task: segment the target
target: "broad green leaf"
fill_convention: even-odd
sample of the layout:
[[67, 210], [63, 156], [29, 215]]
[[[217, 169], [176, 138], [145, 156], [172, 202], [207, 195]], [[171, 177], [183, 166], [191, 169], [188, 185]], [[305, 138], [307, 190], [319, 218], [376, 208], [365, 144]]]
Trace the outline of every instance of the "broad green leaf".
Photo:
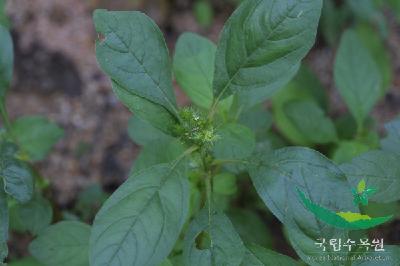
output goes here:
[[360, 39], [365, 46], [369, 51], [372, 57], [376, 63], [381, 74], [382, 80], [381, 95], [384, 95], [388, 90], [392, 82], [393, 76], [392, 64], [389, 52], [383, 41], [381, 36], [369, 25], [364, 23], [359, 23], [355, 29]]
[[30, 169], [27, 163], [16, 159], [8, 158], [0, 162], [0, 176], [4, 181], [4, 188], [5, 192], [17, 200], [22, 203], [28, 202], [32, 198], [33, 194], [33, 177]]
[[14, 59], [13, 50], [13, 45], [10, 33], [9, 33], [8, 29], [1, 25], [0, 21], [0, 102], [4, 101], [4, 98], [9, 87], [12, 79], [13, 71], [13, 63]]
[[280, 132], [288, 139], [295, 144], [302, 145], [310, 145], [312, 144], [298, 131], [296, 127], [287, 116], [284, 108], [286, 103], [297, 100], [311, 100], [316, 102], [322, 108], [327, 108], [328, 104], [326, 93], [321, 83], [314, 73], [305, 65], [302, 66], [294, 79], [283, 89], [278, 92], [272, 99], [272, 105], [274, 120]]
[[214, 43], [203, 37], [193, 33], [184, 33], [179, 38], [176, 45], [173, 63], [173, 68], [176, 80], [180, 86], [195, 105], [207, 109], [211, 106], [213, 99], [212, 85], [214, 72], [214, 66], [216, 47]]
[[284, 111], [286, 115], [291, 122], [297, 130], [308, 142], [318, 144], [324, 144], [334, 142], [338, 140], [338, 139], [335, 127], [331, 119], [327, 117], [323, 110], [314, 101], [308, 100], [301, 100], [297, 101], [293, 101], [289, 102], [284, 105]]
[[224, 159], [228, 160], [243, 159], [251, 155], [255, 147], [255, 137], [253, 132], [248, 128], [242, 125], [230, 123], [231, 124], [226, 124], [217, 130], [217, 134], [218, 138], [214, 145], [213, 150], [216, 159]]
[[341, 164], [342, 163], [350, 162], [351, 160], [357, 156], [370, 150], [370, 147], [367, 145], [358, 141], [341, 141], [333, 152], [332, 156], [332, 160], [337, 163]]
[[[335, 254], [329, 246], [325, 253], [314, 245], [315, 241], [320, 238], [343, 238], [347, 237], [346, 231], [334, 228], [318, 220], [316, 216], [306, 209], [298, 196], [297, 189], [304, 191], [313, 202], [336, 212], [357, 210], [353, 205], [353, 197], [345, 175], [337, 166], [321, 154], [311, 149], [295, 147], [291, 147], [253, 156], [252, 163], [249, 168], [249, 174], [258, 193], [266, 205], [281, 222], [286, 225], [290, 232], [288, 235], [296, 251], [303, 260], [312, 255]], [[320, 264], [314, 262], [310, 265], [334, 265], [330, 261]]]
[[40, 264], [35, 258], [31, 257], [24, 257], [24, 258], [13, 261], [9, 263], [8, 262], [8, 266], [43, 266], [43, 264]]
[[186, 220], [189, 206], [189, 185], [184, 172], [177, 168], [168, 164], [160, 164], [131, 175], [128, 180], [117, 189], [105, 203], [97, 214], [94, 222], [90, 239], [90, 265], [111, 265], [115, 266], [136, 265], [140, 266], [160, 264], [165, 259], [172, 249]]
[[271, 250], [269, 250], [257, 245], [248, 245], [247, 248], [246, 257], [241, 265], [242, 266], [292, 266], [301, 265], [297, 261], [287, 256], [283, 255]]
[[[300, 67], [300, 63], [292, 66], [285, 74], [285, 76], [283, 76], [278, 80], [273, 83], [269, 84], [267, 88], [263, 87], [255, 88], [251, 90], [241, 91], [236, 94], [237, 106], [242, 109], [245, 110], [249, 109], [256, 105], [261, 104], [266, 100], [270, 99], [272, 96], [286, 85], [294, 78]], [[221, 105], [227, 100], [223, 100], [220, 105]]]
[[129, 119], [128, 126], [128, 133], [131, 139], [137, 144], [142, 146], [152, 142], [152, 141], [159, 140], [166, 140], [171, 139], [171, 137], [160, 130], [151, 125], [148, 121], [144, 120], [137, 116], [133, 116]]
[[271, 128], [272, 124], [272, 117], [271, 113], [266, 110], [263, 105], [260, 104], [253, 107], [253, 108], [249, 109], [242, 113], [241, 114], [238, 120], [241, 124], [246, 126], [250, 128], [255, 134], [257, 139], [265, 139], [268, 130]]
[[96, 44], [96, 55], [100, 65], [111, 79], [114, 92], [119, 99], [135, 114], [148, 121], [157, 128], [169, 134], [176, 121], [177, 111], [176, 102], [172, 86], [171, 72], [167, 47], [160, 31], [151, 19], [139, 12], [111, 12], [104, 10], [97, 10], [94, 14], [94, 22], [100, 39]]
[[[184, 146], [177, 138], [172, 140], [166, 141], [160, 140], [149, 143], [143, 147], [138, 156], [134, 162], [132, 172], [136, 173], [151, 166], [163, 163], [169, 163], [176, 159], [180, 155], [184, 152]], [[163, 152], [154, 152], [158, 150]]]
[[156, 104], [141, 97], [131, 94], [116, 83], [112, 81], [112, 87], [114, 92], [119, 99], [126, 105], [129, 110], [142, 119], [149, 122], [151, 125], [167, 134], [171, 135], [173, 134], [172, 130], [176, 122], [175, 118], [167, 109], [160, 105]]
[[387, 134], [386, 138], [382, 139], [381, 142], [381, 146], [383, 150], [393, 152], [399, 154], [400, 154], [400, 119], [396, 119], [392, 121], [386, 124], [385, 123], [385, 127]]
[[229, 173], [220, 173], [213, 177], [213, 192], [218, 194], [227, 196], [235, 194], [238, 190], [236, 182], [236, 176], [233, 175]]
[[15, 137], [23, 152], [26, 152], [31, 160], [36, 161], [43, 160], [48, 154], [52, 148], [64, 135], [64, 131], [54, 123], [50, 121], [44, 117], [38, 116], [27, 116], [16, 119], [12, 124], [11, 130], [11, 134]]
[[287, 75], [303, 58], [314, 43], [322, 5], [322, 0], [308, 1], [296, 0], [292, 1], [286, 0], [253, 0], [244, 1], [228, 20], [221, 34], [216, 56], [216, 66], [213, 85], [215, 98], [222, 99], [238, 92], [257, 90], [262, 90], [272, 95], [270, 85], [274, 91], [278, 89], [273, 85], [283, 80], [287, 81]]
[[50, 202], [39, 194], [37, 194], [32, 200], [24, 204], [17, 204], [11, 207], [10, 210], [11, 230], [16, 230], [20, 232], [28, 231], [34, 235], [37, 235], [43, 230], [49, 226], [52, 220], [53, 215], [53, 211]]
[[208, 209], [203, 209], [191, 223], [185, 236], [183, 253], [185, 265], [198, 266], [215, 266], [220, 265], [239, 266], [244, 258], [246, 249], [242, 241], [227, 216], [219, 212], [213, 212], [209, 218]]
[[384, 247], [385, 251], [384, 252], [380, 251], [372, 251], [362, 254], [354, 255], [354, 261], [351, 266], [396, 266], [400, 264], [400, 246], [389, 245], [385, 245]]
[[361, 155], [355, 158], [349, 163], [342, 165], [341, 168], [346, 174], [353, 187], [356, 187], [360, 180], [365, 179], [367, 186], [372, 187], [377, 189], [377, 193], [371, 196], [371, 201], [373, 201], [385, 203], [395, 201], [400, 199], [400, 194], [398, 193], [400, 190], [400, 163], [399, 165], [400, 156], [392, 153], [378, 150], [376, 150]]
[[4, 191], [3, 190], [3, 182], [0, 178], [0, 263], [2, 263], [5, 258], [8, 254], [7, 243], [8, 238], [9, 222], [9, 215], [8, 210], [7, 197]]
[[29, 249], [30, 253], [41, 263], [47, 266], [72, 266], [70, 265], [79, 266], [89, 266], [88, 257], [88, 246], [91, 227], [89, 225], [79, 222], [67, 221], [63, 221], [49, 227], [45, 230], [30, 244]]
[[227, 213], [231, 221], [242, 240], [246, 243], [252, 243], [260, 245], [266, 247], [271, 247], [272, 249], [273, 243], [272, 234], [268, 229], [265, 223], [261, 218], [256, 212], [244, 209], [232, 209]]
[[334, 69], [334, 78], [340, 94], [344, 100], [355, 119], [359, 128], [362, 128], [364, 121], [371, 110], [378, 100], [381, 94], [382, 78], [378, 68], [367, 48], [363, 44], [360, 40], [356, 32], [352, 30], [347, 30], [342, 37], [339, 49], [337, 53]]
[[[129, 95], [144, 98], [151, 102], [158, 104], [164, 107], [173, 114], [177, 115], [176, 102], [172, 86], [171, 73], [168, 51], [166, 44], [161, 32], [155, 23], [143, 13], [136, 11], [118, 11], [96, 10], [94, 13], [93, 18], [97, 33], [104, 37], [96, 42], [96, 53], [97, 59], [101, 67], [118, 86], [117, 90], [122, 90]], [[130, 99], [122, 99], [123, 102]]]

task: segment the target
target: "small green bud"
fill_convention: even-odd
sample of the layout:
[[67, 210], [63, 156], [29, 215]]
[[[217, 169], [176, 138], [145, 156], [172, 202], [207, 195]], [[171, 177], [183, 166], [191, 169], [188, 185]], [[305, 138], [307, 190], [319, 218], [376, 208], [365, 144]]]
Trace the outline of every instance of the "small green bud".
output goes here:
[[212, 123], [208, 121], [206, 117], [204, 116], [198, 111], [190, 107], [184, 107], [179, 113], [181, 119], [181, 123], [176, 125], [174, 129], [175, 135], [179, 137], [186, 143], [190, 145], [197, 145], [201, 147], [206, 146], [210, 146], [215, 141], [217, 137], [214, 130]]

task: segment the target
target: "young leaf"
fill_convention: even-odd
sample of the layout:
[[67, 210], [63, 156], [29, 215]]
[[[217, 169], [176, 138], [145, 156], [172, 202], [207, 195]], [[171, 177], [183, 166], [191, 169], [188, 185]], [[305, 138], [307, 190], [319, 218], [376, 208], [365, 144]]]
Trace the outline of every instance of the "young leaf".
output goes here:
[[176, 45], [173, 63], [173, 68], [176, 79], [178, 83], [194, 104], [200, 107], [207, 109], [211, 106], [213, 98], [212, 85], [214, 70], [214, 66], [216, 47], [210, 40], [193, 33], [184, 33], [179, 38]]
[[0, 264], [2, 263], [5, 258], [8, 254], [7, 243], [8, 238], [9, 222], [9, 215], [8, 210], [7, 197], [4, 191], [3, 190], [3, 182], [0, 178]]
[[382, 38], [375, 29], [371, 26], [365, 23], [359, 23], [355, 29], [360, 39], [365, 46], [369, 51], [372, 57], [376, 63], [381, 74], [382, 80], [381, 95], [384, 95], [390, 88], [391, 82], [392, 84], [393, 74], [391, 56]]
[[136, 116], [132, 116], [129, 120], [128, 125], [128, 133], [131, 139], [137, 144], [143, 146], [152, 142], [156, 140], [168, 140], [173, 139], [168, 135], [166, 134], [162, 131], [156, 128], [147, 121], [140, 118], [140, 117]]
[[248, 128], [239, 124], [235, 124], [231, 123], [222, 126], [217, 132], [218, 138], [214, 145], [213, 150], [214, 154], [217, 159], [224, 159], [228, 160], [243, 159], [251, 155], [255, 147], [255, 137], [253, 132]]
[[271, 250], [266, 249], [260, 246], [252, 244], [247, 246], [247, 250], [246, 257], [241, 265], [242, 266], [277, 266], [275, 265], [284, 266], [292, 266], [301, 265], [297, 261], [287, 256], [278, 253]]
[[325, 115], [324, 111], [314, 101], [306, 100], [302, 100], [298, 101], [293, 101], [289, 102], [284, 105], [284, 111], [286, 115], [296, 128], [299, 133], [303, 135], [306, 140], [311, 143], [320, 144], [324, 144], [334, 142], [338, 140], [338, 139], [335, 127], [331, 119]]
[[294, 79], [283, 89], [276, 93], [272, 99], [272, 105], [274, 120], [280, 132], [288, 139], [296, 145], [312, 145], [290, 120], [285, 111], [285, 106], [288, 102], [304, 100], [314, 101], [321, 108], [325, 109], [328, 105], [327, 96], [323, 86], [318, 78], [306, 65], [302, 65]]
[[14, 121], [12, 124], [10, 135], [11, 133], [16, 139], [22, 150], [28, 154], [31, 160], [36, 161], [43, 160], [47, 155], [51, 149], [64, 135], [64, 131], [60, 128], [54, 123], [41, 116], [27, 116], [25, 117], [21, 117]]
[[292, 1], [286, 0], [277, 1], [271, 0], [253, 0], [244, 1], [228, 20], [222, 32], [216, 54], [216, 66], [214, 78], [214, 97], [222, 99], [238, 92], [260, 89], [267, 91], [271, 90], [270, 85], [287, 79], [287, 74], [294, 66], [299, 63], [309, 50], [314, 42], [322, 5], [322, 0], [308, 1], [296, 0]]
[[385, 124], [385, 128], [387, 132], [387, 134], [386, 138], [382, 139], [381, 142], [381, 146], [383, 150], [392, 152], [396, 153], [400, 155], [400, 119], [397, 119]]
[[142, 97], [131, 94], [116, 83], [112, 81], [112, 86], [113, 90], [117, 97], [126, 105], [129, 110], [142, 119], [149, 122], [151, 125], [165, 133], [170, 135], [174, 135], [172, 130], [177, 121], [174, 116], [162, 106], [149, 101]]
[[5, 27], [0, 24], [0, 102], [3, 101], [12, 79], [13, 69], [13, 59], [14, 61], [13, 52], [13, 45], [10, 33]]
[[246, 126], [250, 128], [255, 134], [257, 139], [265, 139], [268, 130], [271, 128], [272, 124], [272, 117], [271, 113], [266, 110], [263, 105], [260, 104], [253, 107], [253, 108], [249, 109], [242, 113], [241, 114], [238, 120], [241, 124]]
[[356, 187], [360, 180], [365, 179], [367, 185], [377, 189], [377, 193], [371, 197], [372, 201], [385, 203], [395, 201], [400, 199], [400, 194], [398, 193], [400, 190], [400, 167], [399, 163], [400, 159], [398, 155], [388, 152], [378, 150], [365, 153], [354, 159], [349, 163], [342, 165], [341, 168], [346, 174], [352, 186]]
[[[142, 148], [139, 155], [134, 162], [132, 172], [136, 173], [142, 170], [158, 164], [165, 163], [169, 163], [176, 159], [180, 155], [184, 152], [184, 146], [178, 139], [172, 139], [167, 141], [163, 140], [153, 141]], [[159, 150], [163, 152], [153, 152]]]
[[117, 96], [131, 111], [135, 111], [138, 115], [150, 122], [158, 128], [166, 130], [165, 126], [173, 120], [178, 114], [175, 97], [172, 85], [171, 71], [167, 47], [161, 32], [154, 22], [148, 17], [142, 13], [137, 11], [129, 12], [124, 11], [120, 12], [116, 11], [96, 10], [94, 13], [94, 21], [96, 29], [101, 38], [96, 43], [96, 55], [99, 63], [104, 72], [111, 78], [113, 84], [113, 88]]
[[260, 245], [260, 246], [272, 248], [273, 242], [272, 233], [268, 229], [265, 223], [262, 219], [256, 212], [245, 209], [231, 209], [228, 213], [228, 215], [237, 232], [245, 243], [252, 243]]
[[[237, 93], [235, 98], [237, 102], [236, 105], [243, 110], [247, 110], [251, 108], [256, 105], [261, 104], [266, 100], [271, 98], [277, 91], [281, 89], [293, 79], [298, 71], [300, 67], [300, 63], [294, 65], [286, 72], [284, 76], [277, 80], [273, 83], [269, 84], [268, 87], [261, 87], [250, 90], [241, 91]], [[222, 104], [224, 101], [220, 103]]]
[[344, 163], [349, 162], [354, 158], [370, 150], [370, 147], [367, 145], [358, 141], [343, 141], [339, 142], [338, 147], [333, 151], [332, 160], [337, 163], [341, 164]]
[[49, 226], [52, 220], [53, 215], [53, 211], [50, 202], [46, 199], [41, 196], [42, 195], [37, 194], [32, 200], [25, 204], [16, 204], [10, 208], [10, 212], [11, 230], [16, 230], [20, 232], [28, 231], [34, 235], [37, 235], [43, 230]]
[[26, 203], [32, 198], [33, 192], [33, 178], [30, 167], [24, 162], [16, 159], [11, 158], [7, 158], [0, 161], [0, 177], [2, 177], [4, 181], [4, 189], [6, 193], [13, 197], [18, 201], [22, 203]]
[[162, 262], [170, 252], [177, 239], [188, 214], [189, 202], [189, 184], [183, 171], [168, 164], [160, 164], [131, 175], [127, 181], [117, 189], [105, 203], [97, 214], [94, 222], [90, 239], [90, 259], [91, 265], [112, 265], [116, 266], [133, 265], [156, 265]]
[[184, 244], [184, 249], [183, 253], [185, 265], [202, 265], [206, 266], [217, 265], [239, 266], [244, 258], [246, 250], [244, 245], [229, 219], [223, 213], [217, 212], [213, 212], [210, 217], [207, 209], [203, 209], [191, 223], [185, 237]]
[[81, 222], [63, 221], [49, 227], [45, 230], [30, 244], [29, 249], [30, 253], [42, 264], [48, 266], [72, 266], [70, 265], [79, 266], [85, 266], [89, 265], [88, 258], [88, 247], [90, 232], [90, 226]]
[[382, 77], [376, 64], [368, 51], [362, 43], [357, 35], [357, 33], [352, 30], [348, 30], [343, 34], [338, 52], [337, 52], [334, 70], [334, 78], [339, 91], [347, 106], [354, 117], [359, 128], [361, 129], [367, 116], [381, 95]]
[[218, 194], [227, 196], [235, 194], [238, 190], [236, 182], [236, 176], [233, 175], [229, 173], [221, 173], [213, 177], [213, 191]]
[[357, 211], [353, 204], [353, 199], [351, 191], [344, 174], [338, 167], [320, 153], [306, 148], [290, 147], [258, 155], [254, 157], [249, 168], [249, 174], [258, 193], [272, 213], [290, 230], [289, 237], [292, 243], [299, 243], [294, 245], [295, 250], [304, 261], [309, 256], [318, 254], [334, 254], [328, 247], [325, 253], [318, 249], [314, 244], [317, 239], [322, 237], [328, 239], [346, 237], [348, 233], [320, 222], [316, 216], [306, 209], [298, 197], [297, 188], [309, 194], [306, 196], [316, 203], [333, 211]]

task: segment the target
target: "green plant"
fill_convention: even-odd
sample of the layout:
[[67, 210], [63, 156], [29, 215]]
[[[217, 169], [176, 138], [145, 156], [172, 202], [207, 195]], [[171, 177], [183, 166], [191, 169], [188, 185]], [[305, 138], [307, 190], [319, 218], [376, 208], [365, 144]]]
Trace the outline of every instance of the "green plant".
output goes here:
[[[357, 255], [378, 256], [379, 252], [356, 248], [339, 253], [331, 245], [322, 250], [315, 243], [320, 239], [348, 240], [353, 236], [365, 238], [367, 231], [354, 231], [332, 226], [309, 212], [315, 204], [335, 213], [360, 213], [357, 217], [363, 223], [366, 217], [354, 203], [352, 189], [363, 180], [378, 191], [368, 199], [382, 205], [399, 201], [400, 171], [397, 163], [400, 157], [399, 120], [389, 123], [387, 137], [381, 141], [368, 114], [382, 95], [383, 79], [378, 63], [353, 29], [344, 32], [337, 54], [334, 70], [335, 83], [351, 114], [334, 121], [328, 116], [329, 108], [322, 86], [307, 67], [300, 63], [314, 43], [322, 5], [321, 0], [249, 0], [243, 2], [226, 23], [217, 46], [203, 37], [192, 33], [184, 33], [178, 41], [171, 66], [168, 51], [161, 32], [152, 20], [141, 12], [94, 11], [94, 22], [99, 38], [96, 43], [96, 54], [100, 67], [110, 77], [114, 93], [135, 115], [129, 122], [129, 136], [143, 148], [132, 169], [129, 178], [104, 203], [91, 226], [78, 222], [60, 222], [45, 229], [30, 245], [30, 253], [44, 265], [140, 265], [302, 265], [365, 265], [363, 259], [349, 259]], [[272, 246], [265, 220], [270, 219], [263, 205], [283, 224], [285, 236], [302, 261], [298, 261], [270, 250]], [[177, 105], [172, 83], [172, 72], [181, 88], [195, 105], [181, 108]], [[399, 261], [399, 246], [386, 246], [386, 253], [396, 266]], [[281, 147], [289, 144], [304, 145], [315, 148], [333, 158], [336, 163], [314, 149], [302, 147]], [[272, 97], [272, 115], [267, 111], [262, 102]], [[327, 255], [332, 257], [340, 255], [341, 260], [317, 260]], [[279, 133], [270, 129], [273, 117]], [[353, 226], [344, 219], [344, 226]], [[246, 198], [236, 202], [239, 197]]]
[[0, 129], [0, 203], [1, 207], [0, 214], [0, 262], [1, 266], [8, 253], [7, 242], [9, 229], [18, 232], [28, 232], [32, 235], [36, 235], [49, 225], [52, 221], [52, 207], [49, 201], [42, 195], [49, 183], [34, 169], [31, 163], [39, 161], [44, 159], [52, 147], [63, 135], [63, 130], [45, 118], [38, 116], [27, 116], [11, 121], [8, 115], [6, 107], [6, 95], [12, 79], [13, 69], [13, 44], [8, 28], [9, 23], [4, 13], [4, 2], [1, 0], [0, 7], [0, 110], [2, 125]]

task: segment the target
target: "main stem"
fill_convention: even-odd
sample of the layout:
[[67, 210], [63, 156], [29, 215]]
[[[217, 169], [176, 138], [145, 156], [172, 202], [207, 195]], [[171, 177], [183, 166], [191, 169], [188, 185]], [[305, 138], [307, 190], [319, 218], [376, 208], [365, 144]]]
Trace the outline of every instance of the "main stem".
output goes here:
[[[208, 172], [205, 178], [206, 193], [208, 212], [208, 225], [209, 229], [211, 227], [212, 207], [212, 191], [211, 178], [211, 174]], [[211, 237], [211, 242], [210, 244], [212, 249], [213, 244], [212, 239], [212, 238]]]
[[11, 127], [11, 125], [6, 108], [5, 103], [3, 99], [1, 99], [0, 102], [0, 112], [1, 118], [3, 122], [4, 126], [8, 132], [9, 134]]

